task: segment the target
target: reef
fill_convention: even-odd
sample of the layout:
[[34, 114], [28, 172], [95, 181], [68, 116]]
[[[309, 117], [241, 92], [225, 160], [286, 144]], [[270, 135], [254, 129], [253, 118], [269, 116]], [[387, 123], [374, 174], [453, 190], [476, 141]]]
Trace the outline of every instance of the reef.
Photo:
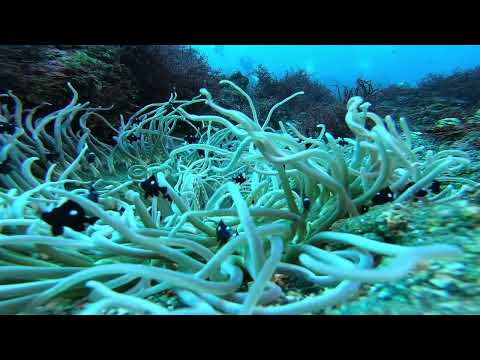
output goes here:
[[45, 103], [60, 107], [66, 106], [69, 102], [70, 93], [65, 84], [70, 81], [84, 101], [88, 101], [94, 106], [115, 106], [116, 113], [128, 113], [135, 109], [139, 90], [132, 73], [127, 66], [120, 62], [121, 46], [91, 46], [87, 45], [67, 46], [56, 45], [18, 46], [1, 45], [0, 50], [0, 77], [1, 91], [11, 90], [23, 100], [25, 106], [32, 107]]
[[[223, 80], [218, 84], [235, 92], [247, 105], [248, 112], [220, 106], [206, 87], [190, 100], [178, 100], [174, 91], [168, 101], [145, 106], [113, 127], [102, 114], [107, 109], [78, 102], [79, 95], [71, 84], [72, 99], [64, 108], [42, 116], [35, 116], [41, 105], [25, 111], [21, 100], [10, 91], [2, 96], [0, 140], [0, 314], [43, 314], [54, 304], [68, 304], [75, 314], [104, 314], [119, 309], [138, 314], [313, 314], [345, 304], [363, 294], [364, 284], [393, 283], [408, 279], [426, 263], [437, 259], [455, 262], [467, 255], [461, 246], [441, 241], [422, 244], [399, 244], [396, 239], [408, 226], [402, 216], [391, 215], [374, 238], [339, 227], [339, 221], [360, 219], [382, 206], [402, 206], [425, 201], [435, 204], [447, 204], [477, 190], [480, 184], [464, 176], [471, 164], [467, 152], [456, 149], [434, 151], [415, 145], [415, 138], [404, 118], [381, 117], [369, 110], [371, 104], [356, 95], [346, 102], [345, 124], [353, 136], [336, 139], [321, 122], [316, 135], [305, 135], [291, 122], [278, 121], [279, 130], [271, 126], [278, 108], [304, 93], [299, 91], [274, 104], [265, 116], [259, 117], [252, 98], [232, 81]], [[315, 291], [310, 297], [291, 297], [285, 290], [287, 278], [314, 286]], [[114, 133], [114, 144], [103, 143], [92, 128], [93, 122], [101, 122]], [[173, 133], [180, 123], [193, 129], [184, 139]], [[197, 103], [208, 107], [212, 113], [195, 115], [191, 110]]]
[[422, 79], [417, 86], [413, 87], [406, 84], [390, 86], [378, 89], [374, 98], [375, 110], [380, 113], [386, 113], [396, 116], [403, 116], [409, 119], [415, 120], [415, 128], [423, 130], [433, 128], [440, 119], [453, 118], [463, 121], [473, 113], [480, 108], [480, 67], [468, 70], [455, 72], [448, 75], [439, 75], [431, 74]]
[[[465, 253], [457, 262], [446, 259], [439, 259], [421, 264], [411, 276], [392, 283], [369, 284], [364, 287], [361, 294], [354, 300], [323, 312], [327, 314], [401, 314], [405, 315], [442, 314], [478, 314], [480, 310], [480, 274], [478, 266], [480, 262], [480, 207], [467, 198], [446, 202], [433, 202], [421, 200], [407, 204], [388, 204], [376, 207], [363, 216], [340, 220], [332, 225], [332, 231], [349, 232], [376, 240], [382, 239], [390, 243], [411, 246], [437, 243], [450, 244], [460, 247]], [[297, 297], [305, 296], [305, 292], [297, 292]]]

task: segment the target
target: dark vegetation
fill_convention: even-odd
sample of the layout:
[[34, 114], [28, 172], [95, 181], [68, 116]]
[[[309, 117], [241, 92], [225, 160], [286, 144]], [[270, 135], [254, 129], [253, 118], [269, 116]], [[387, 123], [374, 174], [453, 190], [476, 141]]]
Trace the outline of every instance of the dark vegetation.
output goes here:
[[134, 107], [134, 103], [138, 100], [137, 89], [131, 73], [126, 66], [119, 62], [118, 53], [120, 47], [110, 46], [9, 46], [1, 45], [0, 50], [0, 89], [1, 93], [11, 90], [23, 101], [26, 107], [31, 107], [46, 102], [53, 104], [56, 109], [64, 106], [71, 100], [71, 93], [66, 84], [69, 80], [77, 91], [82, 102], [89, 101], [94, 106], [107, 106], [114, 105], [116, 114], [131, 111]]
[[[130, 112], [136, 108], [135, 104], [138, 100], [138, 91], [132, 74], [126, 66], [119, 62], [118, 56], [120, 47], [112, 46], [11, 46], [1, 45], [0, 50], [0, 94], [10, 90], [22, 100], [25, 108], [31, 108], [46, 102], [51, 104], [40, 109], [36, 114], [43, 115], [61, 108], [68, 104], [72, 95], [66, 84], [70, 81], [79, 94], [80, 102], [90, 101], [91, 106], [97, 107], [106, 107], [114, 105], [113, 109], [102, 113], [110, 122], [116, 123], [120, 114]], [[107, 138], [111, 136], [110, 130], [100, 122], [89, 123], [95, 133], [105, 133]]]
[[356, 85], [352, 87], [342, 86], [336, 86], [336, 94], [337, 100], [341, 103], [346, 106], [350, 98], [354, 96], [361, 96], [365, 101], [372, 102], [376, 102], [381, 94], [381, 90], [379, 86], [375, 85], [372, 81], [361, 79], [356, 79]]
[[[265, 120], [272, 106], [299, 91], [304, 91], [304, 95], [297, 96], [274, 111], [270, 124], [274, 128], [279, 129], [278, 121], [290, 122], [296, 125], [298, 129], [311, 136], [318, 134], [317, 124], [324, 123], [335, 136], [344, 136], [349, 132], [342, 120], [345, 114], [345, 105], [339, 103], [332, 92], [317, 80], [311, 78], [305, 70], [289, 70], [283, 76], [278, 78], [265, 67], [260, 65], [252, 72], [258, 79], [255, 85], [249, 83], [249, 79], [240, 72], [236, 72], [228, 78], [252, 95], [260, 122]], [[225, 87], [220, 94], [221, 98], [220, 103], [244, 112], [250, 115], [251, 111], [246, 102], [235, 92]]]
[[432, 134], [437, 138], [445, 140], [450, 139], [456, 140], [463, 137], [469, 133], [475, 131], [480, 131], [480, 123], [465, 123], [467, 124], [451, 125], [440, 127], [436, 127], [426, 130], [427, 133]]
[[[294, 123], [300, 131], [311, 136], [318, 134], [317, 124], [325, 124], [328, 130], [336, 137], [350, 136], [349, 131], [345, 125], [344, 118], [348, 99], [357, 95], [372, 103], [372, 110], [382, 115], [405, 116], [414, 129], [431, 130], [439, 119], [453, 117], [460, 119], [462, 124], [468, 123], [464, 119], [480, 108], [480, 67], [466, 71], [459, 71], [449, 75], [428, 75], [416, 87], [395, 85], [382, 88], [366, 79], [358, 79], [353, 87], [341, 87], [331, 90], [302, 70], [290, 70], [278, 78], [263, 65], [254, 67], [253, 62], [244, 60], [241, 71], [226, 75], [212, 69], [205, 58], [189, 46], [164, 45], [117, 46], [0, 46], [0, 91], [12, 90], [30, 108], [45, 101], [55, 105], [48, 107], [43, 111], [52, 111], [67, 104], [71, 97], [65, 82], [70, 81], [79, 93], [80, 102], [90, 101], [93, 106], [104, 106], [115, 105], [113, 109], [102, 114], [113, 123], [117, 123], [119, 114], [128, 115], [149, 103], [166, 101], [174, 89], [180, 99], [188, 99], [197, 96], [199, 88], [206, 87], [221, 105], [232, 107], [251, 115], [247, 102], [237, 93], [227, 86], [219, 86], [219, 80], [229, 78], [252, 96], [261, 122], [265, 119], [271, 107], [295, 92], [304, 91], [305, 95], [298, 96], [276, 110], [269, 125], [278, 128], [278, 121]], [[425, 132], [432, 136], [446, 137], [468, 131], [473, 126], [470, 121], [468, 126], [458, 125], [454, 129], [444, 128]], [[189, 110], [196, 113], [210, 113], [205, 105], [192, 105]], [[185, 134], [192, 132], [187, 125], [179, 130]], [[255, 75], [258, 80], [255, 84], [250, 83], [251, 75]], [[100, 121], [97, 126], [105, 129]]]
[[455, 72], [449, 75], [442, 75], [430, 74], [420, 81], [417, 87], [411, 87], [391, 86], [381, 89], [378, 96], [379, 101], [375, 106], [375, 110], [380, 113], [389, 114], [396, 116], [403, 116], [409, 119], [414, 119], [416, 126], [422, 129], [429, 129], [438, 119], [455, 117], [462, 120], [466, 117], [480, 108], [480, 67], [468, 70]]
[[433, 94], [434, 96], [447, 97], [456, 99], [465, 106], [471, 107], [474, 106], [478, 107], [480, 104], [480, 66], [473, 69], [464, 71], [458, 71], [450, 75], [446, 75], [430, 74], [421, 81], [419, 85], [419, 90], [425, 93]]
[[140, 97], [144, 103], [150, 103], [164, 101], [163, 99], [168, 99], [174, 89], [177, 93], [179, 99], [186, 99], [197, 96], [200, 88], [205, 87], [213, 90], [214, 93], [218, 86], [218, 81], [222, 78], [220, 73], [211, 69], [206, 59], [193, 49], [187, 46], [165, 45], [142, 45], [138, 46], [122, 46], [120, 57], [122, 63], [126, 65], [131, 71], [139, 87]]
[[[318, 135], [317, 124], [324, 124], [334, 136], [346, 136], [350, 133], [343, 120], [345, 115], [346, 109], [345, 104], [339, 103], [331, 91], [318, 81], [313, 79], [303, 70], [289, 71], [281, 78], [274, 83], [274, 93], [278, 91], [278, 95], [274, 97], [275, 103], [287, 97], [292, 93], [303, 90], [305, 94], [293, 99], [279, 109], [278, 120], [283, 119], [293, 120], [299, 129], [311, 136]], [[261, 96], [261, 91], [256, 91], [256, 96]]]
[[[219, 91], [218, 83], [222, 78], [221, 73], [212, 69], [205, 58], [189, 46], [169, 45], [136, 45], [134, 46], [123, 46], [120, 53], [121, 62], [129, 68], [138, 86], [142, 106], [149, 103], [162, 102], [168, 100], [173, 91], [177, 93], [179, 100], [192, 98], [199, 95], [199, 88], [208, 88], [213, 95], [218, 95]], [[204, 113], [207, 109], [206, 105], [197, 104], [190, 106], [189, 111], [196, 113]], [[187, 125], [180, 123], [176, 128], [179, 133], [192, 133], [193, 129]]]

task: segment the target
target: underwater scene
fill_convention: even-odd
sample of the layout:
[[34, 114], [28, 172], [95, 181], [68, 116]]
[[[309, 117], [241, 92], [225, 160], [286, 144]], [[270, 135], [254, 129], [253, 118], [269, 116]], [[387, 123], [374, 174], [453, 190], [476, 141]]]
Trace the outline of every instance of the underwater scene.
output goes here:
[[411, 45], [0, 45], [0, 314], [35, 315], [453, 315], [480, 314], [480, 45]]

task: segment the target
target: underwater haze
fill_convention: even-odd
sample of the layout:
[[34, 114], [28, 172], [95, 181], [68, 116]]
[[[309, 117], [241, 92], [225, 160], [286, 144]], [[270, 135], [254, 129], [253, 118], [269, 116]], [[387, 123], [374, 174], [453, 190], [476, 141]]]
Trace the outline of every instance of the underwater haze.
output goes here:
[[261, 64], [265, 66], [278, 76], [290, 69], [303, 69], [328, 86], [335, 85], [353, 86], [357, 78], [366, 78], [384, 86], [403, 83], [414, 85], [422, 78], [429, 73], [447, 74], [459, 70], [463, 70], [480, 65], [480, 45], [475, 45], [197, 45], [192, 46], [206, 56], [211, 66], [228, 73], [238, 70], [249, 72], [257, 65]]
[[0, 314], [31, 315], [371, 315], [480, 314], [480, 60], [480, 46], [300, 46], [58, 45], [0, 45]]

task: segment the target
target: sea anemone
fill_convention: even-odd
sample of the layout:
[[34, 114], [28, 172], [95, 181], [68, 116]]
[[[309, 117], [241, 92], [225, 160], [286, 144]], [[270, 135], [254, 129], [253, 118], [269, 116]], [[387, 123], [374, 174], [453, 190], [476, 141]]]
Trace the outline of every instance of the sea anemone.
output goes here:
[[[407, 276], [420, 263], [433, 257], [462, 255], [461, 249], [445, 244], [410, 247], [375, 241], [357, 235], [327, 231], [336, 220], [358, 214], [387, 186], [394, 202], [407, 202], [439, 177], [452, 183], [438, 193], [425, 195], [432, 201], [446, 201], [459, 196], [477, 184], [458, 177], [447, 176], [469, 165], [466, 154], [455, 149], [428, 154], [423, 161], [418, 158], [423, 148], [414, 148], [405, 118], [399, 120], [400, 132], [391, 116], [383, 118], [367, 110], [370, 105], [357, 96], [349, 99], [345, 121], [355, 137], [343, 140], [343, 147], [323, 128], [318, 137], [305, 137], [291, 124], [279, 123], [281, 130], [277, 131], [268, 126], [276, 108], [304, 92], [296, 93], [272, 107], [265, 120], [260, 122], [251, 97], [231, 81], [223, 80], [220, 85], [229, 86], [246, 99], [252, 115], [220, 107], [205, 88], [192, 100], [178, 100], [174, 93], [167, 102], [147, 105], [114, 128], [101, 114], [102, 109], [80, 104], [75, 89], [68, 83], [74, 99], [64, 108], [35, 120], [36, 108], [24, 112], [20, 100], [11, 93], [0, 95], [14, 100], [14, 112], [3, 104], [0, 117], [6, 131], [0, 134], [0, 163], [9, 165], [0, 174], [0, 314], [38, 313], [43, 305], [57, 297], [86, 304], [81, 314], [101, 314], [111, 307], [122, 307], [141, 314], [298, 314], [311, 313], [348, 300], [355, 295], [363, 283], [394, 281]], [[271, 279], [278, 273], [296, 277], [319, 287], [319, 294], [288, 303], [282, 289]], [[116, 145], [106, 144], [91, 132], [87, 122], [102, 121], [115, 132]], [[182, 305], [172, 310], [147, 298], [166, 290], [174, 290]], [[218, 114], [196, 115], [187, 112], [188, 106], [203, 102]], [[187, 123], [195, 133], [186, 140], [173, 135], [176, 124]], [[388, 265], [375, 265], [373, 254], [395, 257]], [[342, 250], [328, 251], [321, 248], [327, 241], [342, 244]], [[82, 226], [69, 226], [76, 215], [81, 217]]]

